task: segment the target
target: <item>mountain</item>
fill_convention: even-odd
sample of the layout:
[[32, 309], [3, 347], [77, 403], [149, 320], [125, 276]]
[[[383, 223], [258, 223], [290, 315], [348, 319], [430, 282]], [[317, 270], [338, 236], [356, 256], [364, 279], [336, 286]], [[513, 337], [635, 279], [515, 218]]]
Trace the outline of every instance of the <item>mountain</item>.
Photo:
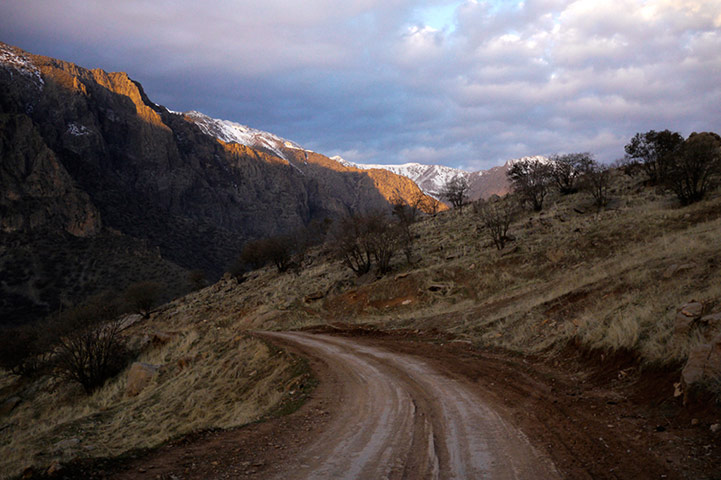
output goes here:
[[546, 161], [546, 157], [540, 156], [531, 156], [507, 161], [504, 165], [485, 170], [471, 172], [441, 165], [426, 165], [415, 163], [409, 163], [397, 165], [355, 164], [337, 156], [331, 158], [343, 165], [363, 169], [384, 169], [393, 173], [404, 176], [412, 180], [427, 194], [436, 198], [440, 198], [440, 193], [444, 185], [451, 179], [458, 176], [465, 177], [470, 185], [469, 196], [471, 200], [484, 199], [494, 195], [504, 195], [510, 191], [510, 186], [506, 174], [509, 168], [516, 162], [523, 160], [537, 160]]
[[210, 278], [218, 278], [248, 240], [291, 231], [318, 220], [339, 218], [352, 212], [388, 208], [390, 199], [398, 197], [410, 201], [422, 193], [410, 179], [382, 170], [364, 170], [344, 165], [269, 133], [192, 112], [183, 115], [151, 102], [140, 84], [125, 73], [86, 69], [65, 61], [34, 55], [0, 42], [0, 263], [3, 273], [0, 283], [0, 317], [16, 323], [52, 310], [62, 303], [75, 303], [104, 288], [121, 289], [132, 281], [154, 279], [161, 281], [177, 293], [184, 285], [183, 272], [202, 268]]

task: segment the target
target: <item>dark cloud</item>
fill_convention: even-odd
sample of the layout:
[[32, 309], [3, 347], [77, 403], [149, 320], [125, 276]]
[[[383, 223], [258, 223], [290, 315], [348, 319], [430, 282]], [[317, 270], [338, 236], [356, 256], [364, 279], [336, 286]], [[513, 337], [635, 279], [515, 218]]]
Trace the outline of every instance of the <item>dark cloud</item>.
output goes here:
[[339, 154], [353, 161], [398, 163], [414, 161], [484, 169], [516, 156], [587, 150], [608, 162], [622, 155], [623, 146], [637, 130], [672, 128], [686, 135], [695, 130], [719, 130], [721, 112], [721, 0], [530, 0], [522, 1], [432, 0], [314, 0], [214, 1], [66, 0], [10, 0], [0, 4], [0, 39], [35, 53], [59, 57], [87, 67], [126, 71], [142, 83], [152, 99], [175, 110], [194, 110], [268, 130], [329, 155]]

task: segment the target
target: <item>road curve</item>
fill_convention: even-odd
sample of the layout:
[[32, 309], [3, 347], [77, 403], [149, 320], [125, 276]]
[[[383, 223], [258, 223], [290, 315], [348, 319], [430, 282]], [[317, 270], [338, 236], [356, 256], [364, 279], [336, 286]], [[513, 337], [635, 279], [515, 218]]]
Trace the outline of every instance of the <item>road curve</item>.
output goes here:
[[487, 406], [464, 383], [440, 374], [420, 359], [356, 343], [352, 339], [295, 332], [262, 334], [293, 346], [301, 352], [327, 364], [341, 386], [336, 408], [330, 421], [322, 433], [312, 440], [289, 462], [285, 462], [272, 478], [279, 479], [349, 479], [553, 479], [560, 478], [551, 462], [533, 448], [523, 433], [513, 427]]

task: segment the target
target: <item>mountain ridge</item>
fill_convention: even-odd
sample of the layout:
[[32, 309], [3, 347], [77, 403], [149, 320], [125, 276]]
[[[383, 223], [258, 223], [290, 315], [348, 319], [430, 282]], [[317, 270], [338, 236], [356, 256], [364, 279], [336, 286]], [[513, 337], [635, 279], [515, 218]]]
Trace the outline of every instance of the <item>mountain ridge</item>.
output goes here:
[[[406, 177], [342, 166], [320, 154], [297, 149], [296, 144], [283, 140], [280, 147], [248, 126], [246, 132], [262, 141], [254, 148], [204, 132], [196, 115], [177, 114], [151, 101], [140, 84], [125, 73], [89, 70], [66, 61], [35, 55], [0, 42], [0, 146], [3, 152], [0, 168], [0, 266], [10, 279], [0, 283], [0, 290], [14, 301], [0, 305], [2, 317], [18, 319], [18, 312], [50, 312], [64, 302], [76, 303], [101, 288], [117, 290], [147, 274], [139, 259], [158, 256], [172, 272], [203, 269], [211, 279], [219, 277], [247, 241], [296, 230], [316, 220], [331, 219], [366, 210], [389, 209], [392, 197], [408, 200], [423, 193]], [[52, 274], [39, 278], [32, 272], [52, 270], [46, 263], [57, 263], [59, 270], [71, 272], [73, 268], [61, 254], [70, 241], [81, 258], [102, 232], [115, 232], [140, 249], [126, 262], [128, 268], [117, 272], [117, 285], [91, 281], [99, 267], [88, 266], [92, 271], [72, 285]], [[36, 245], [33, 270], [17, 260], [17, 244]], [[58, 255], [40, 256], [38, 242], [45, 244], [51, 236]], [[83, 245], [73, 239], [86, 238]]]
[[458, 176], [465, 178], [469, 184], [469, 199], [473, 201], [480, 199], [486, 199], [493, 195], [503, 195], [510, 192], [510, 184], [507, 179], [507, 172], [513, 164], [519, 161], [530, 160], [548, 161], [547, 157], [538, 155], [508, 160], [502, 165], [485, 170], [471, 171], [435, 164], [428, 165], [412, 162], [398, 165], [386, 164], [361, 164], [348, 161], [339, 156], [330, 157], [334, 160], [344, 165], [366, 170], [377, 169], [383, 169], [408, 178], [412, 180], [428, 195], [440, 199], [443, 186], [451, 179]]

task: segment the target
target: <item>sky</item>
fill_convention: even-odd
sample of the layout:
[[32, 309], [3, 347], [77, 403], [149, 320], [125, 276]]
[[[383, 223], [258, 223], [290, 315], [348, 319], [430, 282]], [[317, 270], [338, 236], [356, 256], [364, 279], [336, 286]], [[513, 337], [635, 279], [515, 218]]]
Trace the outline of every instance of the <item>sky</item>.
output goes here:
[[635, 133], [669, 128], [686, 136], [695, 131], [721, 131], [721, 0], [307, 0], [299, 1], [277, 0], [3, 0], [0, 4], [0, 40], [31, 52], [67, 60], [85, 67], [125, 72], [141, 83], [152, 100], [176, 111], [194, 110], [275, 133], [314, 151], [360, 163], [407, 163], [441, 164], [471, 170], [486, 169], [520, 156], [591, 151], [603, 163], [623, 157], [623, 147]]

